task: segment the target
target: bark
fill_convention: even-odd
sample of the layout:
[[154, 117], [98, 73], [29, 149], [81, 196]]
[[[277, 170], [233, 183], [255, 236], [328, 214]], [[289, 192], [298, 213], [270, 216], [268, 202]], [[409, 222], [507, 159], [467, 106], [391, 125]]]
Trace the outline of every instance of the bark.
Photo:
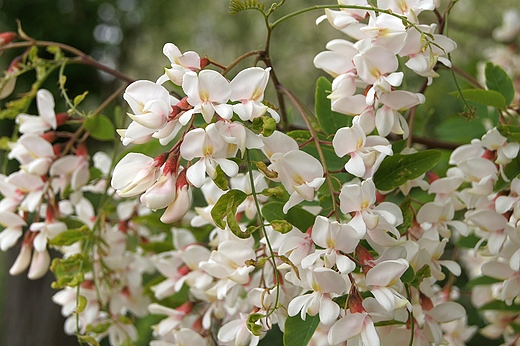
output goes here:
[[26, 277], [26, 273], [13, 277], [8, 274], [8, 269], [14, 261], [19, 251], [19, 247], [13, 247], [2, 259], [3, 291], [0, 295], [2, 301], [1, 306], [0, 345], [7, 346], [31, 346], [35, 345], [58, 346], [78, 346], [76, 336], [68, 336], [63, 332], [64, 320], [60, 312], [61, 307], [55, 304], [51, 299], [52, 295], [56, 293], [50, 286], [54, 279], [54, 275], [50, 272], [44, 277], [38, 280], [32, 281]]

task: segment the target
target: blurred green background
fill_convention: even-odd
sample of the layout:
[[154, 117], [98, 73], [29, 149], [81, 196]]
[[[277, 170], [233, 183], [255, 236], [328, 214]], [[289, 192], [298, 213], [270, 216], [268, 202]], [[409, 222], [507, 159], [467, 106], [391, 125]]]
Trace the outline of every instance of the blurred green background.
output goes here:
[[[170, 61], [161, 53], [164, 43], [173, 42], [183, 51], [193, 50], [225, 65], [243, 53], [263, 47], [266, 33], [261, 16], [254, 11], [244, 12], [234, 16], [228, 14], [228, 0], [0, 0], [0, 31], [16, 31], [16, 19], [19, 19], [25, 32], [35, 39], [66, 43], [80, 49], [96, 59], [117, 69], [135, 79], [156, 79]], [[13, 278], [6, 274], [20, 248], [16, 247], [5, 254], [0, 254], [0, 314], [2, 321], [0, 328], [0, 345], [76, 345], [75, 338], [62, 338], [61, 333], [63, 322], [59, 316], [59, 308], [50, 301], [52, 275], [32, 283], [23, 275]], [[330, 39], [344, 37], [325, 22], [316, 27], [315, 20], [323, 12], [315, 11], [300, 16], [280, 25], [274, 33], [271, 50], [273, 65], [282, 83], [313, 109], [315, 81], [323, 72], [313, 67], [312, 60]], [[507, 8], [518, 7], [518, 0], [459, 0], [449, 20], [449, 34], [460, 46], [452, 55], [454, 63], [475, 76], [477, 63], [483, 59], [486, 51], [495, 45], [491, 38], [491, 31], [501, 23], [502, 13]], [[463, 109], [456, 99], [445, 99], [445, 89], [454, 90], [451, 73], [442, 73], [441, 78], [434, 82], [427, 95], [431, 101], [424, 106], [418, 117], [422, 125], [416, 129], [416, 135], [462, 143], [482, 133], [484, 127], [481, 121], [468, 122], [456, 113]], [[86, 66], [74, 66], [67, 69], [69, 92], [73, 95], [89, 90], [86, 104], [94, 107], [119, 86], [119, 82]], [[287, 0], [286, 4], [275, 14], [275, 18], [314, 4], [330, 4], [334, 1]], [[0, 69], [5, 70], [13, 58], [23, 51], [4, 53], [0, 58]], [[0, 121], [0, 137], [12, 131], [13, 121]], [[26, 91], [32, 82], [30, 78], [18, 81], [16, 92]], [[494, 345], [499, 343], [484, 340], [476, 337], [470, 345]], [[472, 314], [469, 322], [479, 322], [478, 315]], [[254, 63], [251, 59], [247, 59], [241, 67]], [[276, 345], [274, 341], [265, 340], [263, 344]], [[148, 331], [148, 325], [145, 321], [143, 329]], [[141, 345], [148, 345], [145, 339]]]

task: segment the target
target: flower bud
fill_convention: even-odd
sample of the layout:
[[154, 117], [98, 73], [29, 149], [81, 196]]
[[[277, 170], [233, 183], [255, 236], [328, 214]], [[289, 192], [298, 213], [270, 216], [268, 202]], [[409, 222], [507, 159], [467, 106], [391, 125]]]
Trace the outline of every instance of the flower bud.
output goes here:
[[160, 219], [164, 223], [172, 223], [179, 220], [187, 213], [191, 206], [192, 192], [186, 177], [186, 170], [182, 170], [179, 174], [177, 178], [176, 185], [176, 194], [175, 198], [172, 203], [169, 204], [166, 210]]
[[18, 35], [14, 32], [4, 32], [0, 33], [0, 46], [6, 45], [7, 44], [18, 38]]
[[205, 58], [200, 58], [200, 69], [203, 69], [210, 64], [210, 63], [209, 59]]
[[36, 280], [44, 276], [47, 272], [49, 268], [51, 260], [48, 252], [46, 249], [43, 251], [34, 251], [33, 254], [32, 259], [28, 273], [28, 278], [32, 280]]
[[9, 274], [13, 276], [21, 274], [21, 273], [27, 269], [31, 260], [31, 245], [27, 244], [23, 244], [21, 248], [20, 252], [16, 259], [14, 263], [11, 267], [9, 271]]
[[160, 171], [160, 167], [164, 162], [166, 158], [161, 155], [153, 159], [145, 155], [137, 153], [130, 153], [119, 162], [114, 169], [111, 182], [112, 187], [117, 190], [118, 194], [122, 197], [130, 197], [138, 195], [145, 191], [155, 183]]
[[352, 286], [349, 302], [349, 309], [351, 313], [361, 313], [366, 311], [363, 306], [363, 299], [355, 286]]
[[57, 114], [56, 115], [57, 125], [60, 126], [65, 124], [66, 122], [70, 117], [71, 116], [67, 113], [59, 113]]
[[175, 200], [176, 194], [176, 176], [170, 172], [163, 172], [163, 173], [156, 182], [141, 195], [140, 201], [150, 209], [155, 210], [167, 207], [171, 203]]

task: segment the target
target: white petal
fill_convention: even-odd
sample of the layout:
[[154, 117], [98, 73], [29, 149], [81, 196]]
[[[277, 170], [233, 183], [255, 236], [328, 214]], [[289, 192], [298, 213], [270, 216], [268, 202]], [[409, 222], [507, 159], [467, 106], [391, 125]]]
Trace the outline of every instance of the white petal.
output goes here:
[[444, 323], [459, 319], [465, 316], [466, 312], [463, 306], [458, 303], [454, 302], [445, 302], [437, 305], [426, 313], [429, 315], [435, 320], [440, 323]]
[[45, 122], [51, 126], [51, 128], [56, 129], [57, 125], [56, 115], [54, 111], [54, 107], [55, 105], [53, 96], [51, 92], [45, 89], [40, 89], [37, 93], [37, 106], [39, 115], [45, 120]]

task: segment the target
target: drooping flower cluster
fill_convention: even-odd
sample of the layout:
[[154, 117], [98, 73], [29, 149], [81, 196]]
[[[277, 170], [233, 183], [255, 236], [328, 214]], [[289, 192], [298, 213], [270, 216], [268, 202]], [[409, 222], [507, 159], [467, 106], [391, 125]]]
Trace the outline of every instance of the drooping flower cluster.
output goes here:
[[[317, 98], [329, 99], [331, 105], [315, 124], [301, 111], [310, 128], [289, 131], [278, 122], [287, 115], [263, 98], [274, 69], [262, 52], [257, 58], [267, 66], [246, 68], [228, 79], [231, 68], [223, 68], [191, 51], [183, 53], [171, 42], [162, 49], [170, 64], [156, 81], [139, 80], [129, 84], [122, 95], [128, 106], [129, 126], [116, 131], [129, 152], [116, 163], [103, 153], [89, 154], [86, 140], [95, 135], [94, 116], [70, 118], [76, 110], [56, 115], [53, 94], [42, 88], [35, 97], [39, 116], [17, 115], [19, 138], [11, 143], [8, 158], [19, 162], [19, 170], [9, 175], [0, 175], [0, 225], [0, 249], [5, 251], [21, 240], [20, 253], [9, 272], [14, 276], [29, 268], [28, 277], [37, 280], [51, 267], [56, 276], [54, 302], [62, 306], [66, 333], [80, 335], [81, 341], [94, 343], [107, 336], [112, 345], [129, 344], [139, 338], [133, 319], [150, 314], [163, 316], [153, 327], [152, 345], [256, 345], [276, 324], [282, 332], [294, 335], [295, 325], [309, 330], [307, 339], [294, 338], [313, 345], [464, 345], [477, 329], [467, 325], [466, 310], [458, 301], [460, 293], [454, 282], [463, 271], [458, 256], [462, 257], [471, 280], [473, 304], [483, 309], [489, 325], [481, 333], [491, 338], [503, 336], [508, 343], [517, 342], [518, 315], [501, 307], [517, 308], [520, 294], [520, 182], [518, 131], [505, 125], [493, 126], [480, 138], [452, 150], [445, 178], [430, 171], [441, 153], [403, 146], [413, 132], [410, 123], [415, 109], [426, 101], [423, 93], [404, 90], [405, 70], [424, 78], [424, 88], [431, 84], [439, 64], [452, 67], [447, 57], [457, 44], [437, 31], [436, 24], [420, 24], [419, 13], [437, 10], [438, 0], [378, 0], [375, 8], [365, 0], [338, 0], [339, 10], [327, 9], [317, 22], [326, 20], [348, 38], [331, 40], [313, 63], [332, 77], [329, 90], [318, 90]], [[506, 94], [502, 117], [513, 115], [513, 96]], [[275, 87], [302, 111], [303, 107], [277, 81]], [[344, 116], [334, 131], [319, 128], [337, 116]], [[56, 248], [63, 256], [51, 263], [48, 247]], [[64, 127], [80, 123], [74, 133]], [[176, 97], [168, 88], [174, 85]]]

